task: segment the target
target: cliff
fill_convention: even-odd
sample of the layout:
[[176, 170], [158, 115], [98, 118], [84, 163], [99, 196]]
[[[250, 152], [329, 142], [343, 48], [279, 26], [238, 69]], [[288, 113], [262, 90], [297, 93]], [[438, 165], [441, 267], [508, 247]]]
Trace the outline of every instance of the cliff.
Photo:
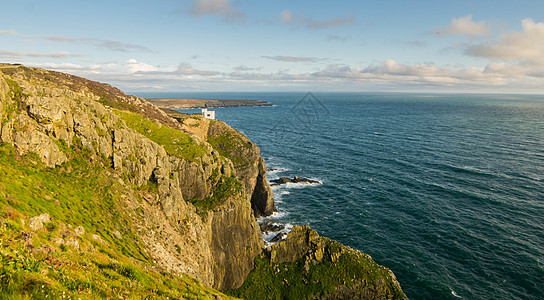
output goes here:
[[240, 133], [223, 122], [184, 115], [173, 118], [146, 100], [127, 95], [113, 87], [74, 76], [35, 68], [0, 64], [0, 238], [0, 298], [23, 295], [33, 298], [72, 296], [87, 298], [229, 298], [216, 290], [229, 290], [239, 288], [249, 274], [260, 271], [253, 266], [266, 258], [261, 232], [255, 217], [272, 213], [275, 209], [271, 191], [266, 176], [266, 167], [257, 146]]
[[[102, 165], [113, 178], [118, 178], [116, 188], [121, 197], [115, 197], [126, 209], [119, 213], [130, 216], [138, 232], [133, 232], [154, 264], [170, 272], [189, 275], [212, 287], [220, 289], [239, 286], [252, 268], [254, 257], [260, 253], [263, 243], [260, 231], [252, 212], [251, 201], [258, 171], [257, 166], [249, 173], [256, 178], [250, 178], [245, 174], [238, 174], [231, 161], [221, 155], [203, 139], [183, 129], [183, 126], [143, 99], [125, 95], [115, 88], [64, 74], [38, 69], [5, 65], [0, 70], [0, 83], [2, 99], [2, 120], [0, 142], [13, 145], [19, 157], [34, 153], [46, 167], [57, 169], [77, 158], [75, 152], [85, 152], [84, 160], [91, 165]], [[259, 156], [257, 147], [248, 150], [253, 156]], [[33, 213], [54, 213], [44, 209]], [[85, 228], [92, 233], [94, 228]], [[133, 228], [125, 228], [129, 233]]]
[[294, 226], [286, 239], [267, 248], [256, 260], [256, 265], [254, 269], [241, 287], [235, 290], [226, 292], [231, 295], [247, 299], [251, 298], [256, 299], [407, 299], [393, 273], [388, 269], [375, 263], [369, 255], [345, 246], [340, 243], [324, 237], [319, 236], [317, 232], [305, 224], [304, 226]]

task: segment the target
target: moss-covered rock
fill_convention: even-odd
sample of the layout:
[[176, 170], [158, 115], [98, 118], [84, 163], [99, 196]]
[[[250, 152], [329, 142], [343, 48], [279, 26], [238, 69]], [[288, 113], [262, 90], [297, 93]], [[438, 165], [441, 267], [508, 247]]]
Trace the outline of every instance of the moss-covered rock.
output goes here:
[[231, 295], [247, 299], [407, 299], [393, 273], [388, 269], [375, 263], [370, 256], [324, 237], [320, 237], [315, 230], [307, 226], [294, 226], [285, 240], [271, 246], [257, 258], [255, 268], [241, 287], [235, 290], [226, 291]]
[[276, 210], [271, 189], [266, 176], [266, 165], [260, 154], [260, 149], [245, 136], [228, 125], [221, 121], [215, 120], [210, 122], [206, 140], [222, 155], [228, 158], [233, 162], [237, 177], [244, 183], [248, 195], [251, 195], [251, 203], [255, 216], [267, 216], [271, 214]]

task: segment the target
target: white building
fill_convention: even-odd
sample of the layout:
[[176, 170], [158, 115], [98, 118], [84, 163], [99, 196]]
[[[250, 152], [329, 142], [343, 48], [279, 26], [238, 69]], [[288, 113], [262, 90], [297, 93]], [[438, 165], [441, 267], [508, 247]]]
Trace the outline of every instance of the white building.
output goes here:
[[209, 111], [205, 108], [203, 108], [202, 111], [202, 115], [204, 118], [211, 119], [215, 119], [215, 111]]

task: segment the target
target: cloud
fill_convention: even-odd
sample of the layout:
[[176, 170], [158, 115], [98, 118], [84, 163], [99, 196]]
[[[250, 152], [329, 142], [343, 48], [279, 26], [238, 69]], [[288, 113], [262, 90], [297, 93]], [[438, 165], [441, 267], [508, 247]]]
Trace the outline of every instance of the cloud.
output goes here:
[[310, 18], [305, 17], [299, 14], [294, 14], [289, 10], [284, 10], [277, 16], [282, 24], [297, 27], [303, 27], [308, 29], [312, 29], [316, 30], [349, 25], [355, 23], [355, 18], [351, 16], [347, 17], [336, 17], [331, 19], [323, 20], [317, 20]]
[[330, 65], [318, 72], [312, 73], [312, 77], [323, 80], [324, 79], [342, 82], [346, 81], [354, 83], [377, 82], [392, 84], [403, 84], [407, 86], [450, 87], [456, 86], [462, 88], [481, 86], [496, 86], [503, 85], [509, 81], [509, 76], [491, 72], [485, 72], [484, 68], [449, 69], [437, 66], [432, 63], [425, 63], [410, 65], [400, 63], [392, 59], [388, 59], [377, 65], [371, 65], [364, 68], [354, 68], [344, 65]]
[[62, 59], [66, 59], [72, 57], [81, 57], [82, 55], [75, 54], [71, 54], [67, 52], [47, 53], [34, 53], [14, 51], [4, 50], [0, 50], [0, 56], [8, 58], [13, 58], [17, 59], [24, 58], [43, 58]]
[[16, 31], [12, 30], [0, 30], [0, 35], [17, 35], [18, 33]]
[[413, 64], [402, 63], [393, 59], [387, 59], [381, 62], [364, 66], [356, 66], [344, 64], [330, 64], [312, 72], [281, 70], [275, 72], [265, 71], [260, 68], [252, 68], [242, 65], [233, 68], [233, 72], [226, 72], [199, 69], [185, 62], [176, 65], [162, 66], [155, 66], [133, 59], [121, 62], [105, 62], [88, 65], [80, 65], [68, 63], [47, 63], [40, 66], [103, 82], [107, 82], [128, 91], [143, 91], [157, 88], [169, 91], [190, 90], [278, 90], [282, 88], [293, 90], [358, 90], [381, 91], [387, 90], [402, 91], [416, 90], [420, 91], [479, 92], [497, 92], [502, 90], [509, 92], [542, 92], [544, 84], [544, 72], [542, 68], [536, 68], [528, 63], [516, 63], [494, 62], [484, 67], [464, 68], [456, 68], [441, 66], [428, 62]]
[[316, 62], [326, 60], [326, 59], [311, 57], [303, 57], [285, 56], [263, 56], [261, 57], [265, 58], [278, 61], [289, 62]]
[[191, 75], [206, 76], [214, 76], [219, 75], [222, 73], [216, 71], [212, 71], [200, 70], [193, 68], [190, 64], [181, 62], [178, 67], [178, 68], [175, 73], [181, 75], [186, 75], [193, 76]]
[[501, 36], [495, 41], [490, 43], [484, 44], [472, 45], [467, 48], [465, 53], [472, 56], [476, 56], [491, 59], [516, 60], [527, 60], [534, 63], [538, 63], [542, 66], [544, 62], [544, 23], [535, 23], [531, 18], [522, 20], [522, 31], [508, 33]]
[[225, 21], [231, 22], [244, 20], [245, 14], [241, 11], [233, 7], [229, 0], [195, 0], [189, 12], [193, 15], [198, 17], [202, 17], [208, 15], [213, 15], [220, 16], [224, 17]]
[[153, 66], [142, 62], [139, 62], [134, 59], [129, 59], [126, 63], [130, 73], [145, 72], [152, 72], [157, 70], [158, 69]]
[[491, 32], [488, 25], [485, 21], [476, 22], [472, 21], [472, 15], [469, 15], [457, 18], [453, 18], [451, 23], [447, 26], [441, 26], [436, 28], [435, 31], [436, 34], [447, 35], [457, 35], [473, 37], [474, 36], [489, 35]]
[[234, 67], [233, 70], [238, 71], [244, 72], [247, 71], [257, 71], [262, 70], [262, 67], [255, 68], [249, 67], [245, 65], [239, 65], [241, 66]]
[[48, 35], [40, 36], [40, 37], [50, 42], [59, 43], [87, 44], [95, 46], [95, 47], [107, 49], [112, 51], [125, 52], [153, 52], [147, 47], [143, 46], [134, 44], [111, 40], [106, 40], [91, 38], [80, 38], [64, 36]]

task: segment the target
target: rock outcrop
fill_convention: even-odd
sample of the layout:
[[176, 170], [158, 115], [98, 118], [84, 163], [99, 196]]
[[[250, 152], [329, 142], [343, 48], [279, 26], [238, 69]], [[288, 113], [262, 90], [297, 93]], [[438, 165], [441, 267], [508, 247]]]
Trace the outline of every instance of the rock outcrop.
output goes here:
[[251, 204], [256, 217], [270, 215], [276, 210], [271, 189], [267, 181], [266, 168], [264, 161], [260, 155], [260, 151], [258, 147], [245, 136], [228, 125], [221, 121], [213, 120], [210, 124], [207, 135], [207, 141], [224, 156], [232, 160], [236, 173], [237, 178], [241, 180], [245, 185], [245, 189], [251, 197]]
[[286, 239], [267, 248], [265, 252], [259, 257], [256, 268], [250, 275], [242, 287], [227, 293], [239, 297], [260, 299], [264, 298], [275, 299], [291, 298], [296, 299], [407, 299], [393, 273], [388, 269], [375, 263], [369, 255], [343, 245], [337, 242], [324, 237], [320, 237], [317, 232], [305, 224], [304, 226], [294, 226]]
[[[33, 262], [33, 267], [23, 270], [1, 269], [19, 278], [25, 297], [48, 289], [57, 299], [67, 289], [74, 293], [82, 289], [88, 292], [99, 291], [115, 298], [139, 297], [120, 293], [117, 288], [94, 284], [83, 277], [68, 281], [58, 280], [65, 262], [48, 253], [54, 250], [75, 251], [63, 256], [73, 268], [85, 274], [100, 273], [101, 278], [121, 278], [148, 297], [165, 297], [164, 291], [183, 290], [184, 284], [198, 291], [190, 295], [180, 294], [176, 297], [200, 297], [200, 290], [219, 298], [209, 287], [224, 290], [253, 286], [266, 285], [268, 290], [279, 291], [262, 297], [285, 297], [298, 288], [305, 293], [303, 298], [362, 298], [367, 297], [388, 299], [405, 297], [392, 273], [372, 261], [369, 256], [322, 237], [308, 227], [295, 226], [286, 239], [265, 250], [261, 231], [255, 217], [269, 215], [276, 210], [271, 189], [266, 177], [266, 168], [258, 147], [242, 134], [221, 121], [209, 120], [196, 116], [171, 117], [144, 99], [127, 95], [108, 85], [65, 74], [17, 65], [0, 64], [0, 158], [10, 168], [15, 185], [0, 177], [1, 233], [11, 235], [9, 242], [25, 248], [30, 258], [2, 243], [2, 259], [20, 259], [23, 263]], [[172, 273], [181, 277], [188, 275], [204, 284], [186, 281], [173, 290], [168, 278]], [[271, 281], [255, 282], [250, 275], [262, 271]], [[290, 266], [296, 267], [287, 274], [298, 281], [289, 283], [282, 272]], [[310, 277], [319, 282], [311, 282], [312, 289], [305, 291]], [[150, 282], [163, 286], [159, 289], [148, 288]], [[54, 264], [57, 268], [46, 269], [47, 264]], [[85, 228], [75, 223], [83, 219]], [[336, 276], [332, 282], [325, 279], [332, 275]], [[72, 261], [74, 256], [87, 261]], [[95, 216], [106, 220], [88, 220]], [[81, 194], [77, 188], [86, 186]]]
[[272, 183], [271, 186], [274, 186], [289, 183], [300, 183], [315, 184], [319, 184], [320, 182], [318, 181], [306, 178], [303, 178], [296, 176], [293, 178], [286, 177], [282, 177], [269, 181]]
[[[145, 194], [146, 204], [138, 203], [135, 195], [126, 197], [127, 207], [139, 207], [146, 218], [133, 220], [140, 228], [141, 239], [147, 244], [158, 265], [169, 271], [188, 274], [208, 285], [220, 289], [238, 287], [253, 267], [253, 258], [261, 252], [263, 243], [260, 231], [252, 212], [251, 200], [257, 181], [259, 166], [262, 162], [257, 151], [247, 158], [252, 167], [235, 168], [230, 159], [223, 156], [201, 138], [184, 129], [182, 125], [145, 100], [123, 94], [115, 88], [73, 76], [44, 70], [19, 66], [1, 65], [0, 70], [0, 114], [2, 121], [0, 142], [13, 144], [21, 155], [35, 152], [48, 167], [62, 166], [70, 158], [66, 148], [76, 145], [88, 152], [89, 159], [96, 160], [100, 157], [110, 158], [117, 176], [125, 180], [127, 185], [138, 187], [157, 185], [157, 192]], [[227, 178], [235, 174], [245, 188], [239, 193], [224, 194], [218, 204], [211, 208], [199, 209], [192, 203], [205, 202], [209, 199], [217, 200], [216, 192]], [[176, 139], [183, 139], [183, 146], [171, 148], [173, 142], [161, 140], [161, 129], [176, 133]], [[155, 127], [141, 128], [139, 122], [148, 123]], [[158, 232], [148, 228], [162, 228]]]

